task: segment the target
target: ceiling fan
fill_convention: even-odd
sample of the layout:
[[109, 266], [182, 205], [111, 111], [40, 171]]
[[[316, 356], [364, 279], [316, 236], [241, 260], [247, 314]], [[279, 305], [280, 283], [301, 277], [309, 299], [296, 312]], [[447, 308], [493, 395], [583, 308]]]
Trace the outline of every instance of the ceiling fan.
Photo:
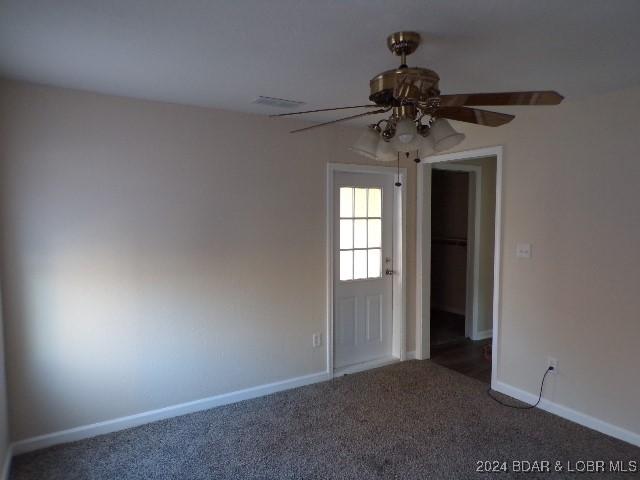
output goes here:
[[353, 146], [353, 150], [370, 158], [383, 161], [395, 160], [400, 152], [405, 153], [416, 152], [416, 162], [430, 154], [452, 148], [466, 138], [463, 134], [455, 131], [446, 119], [494, 127], [509, 123], [515, 116], [510, 114], [494, 112], [470, 107], [484, 106], [539, 105], [557, 105], [563, 100], [563, 96], [554, 91], [531, 91], [440, 95], [439, 86], [440, 77], [432, 70], [419, 67], [408, 67], [406, 57], [416, 51], [422, 39], [417, 32], [403, 31], [391, 34], [387, 39], [387, 45], [390, 51], [402, 59], [399, 68], [382, 72], [370, 80], [370, 104], [312, 110], [272, 115], [278, 117], [310, 113], [354, 109], [370, 109], [365, 112], [294, 130], [290, 133], [297, 133], [353, 119], [390, 112], [390, 116], [368, 126], [367, 130]]

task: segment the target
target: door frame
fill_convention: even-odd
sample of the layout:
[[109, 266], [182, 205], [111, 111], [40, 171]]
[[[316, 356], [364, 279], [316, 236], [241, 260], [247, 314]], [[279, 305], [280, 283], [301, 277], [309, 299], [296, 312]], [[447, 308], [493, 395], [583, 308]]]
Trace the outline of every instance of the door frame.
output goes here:
[[[481, 336], [478, 330], [479, 304], [479, 283], [481, 231], [482, 193], [482, 167], [478, 166], [447, 163], [435, 163], [432, 170], [465, 172], [469, 174], [469, 185], [467, 243], [466, 282], [465, 327], [465, 335], [473, 340], [482, 340]], [[424, 225], [425, 234], [431, 230], [430, 214], [428, 224]], [[483, 338], [487, 338], [486, 333]]]
[[[394, 188], [393, 211], [393, 244], [394, 268], [399, 268], [401, 274], [393, 276], [392, 335], [392, 353], [393, 361], [404, 361], [406, 357], [406, 218], [406, 193], [407, 169], [391, 167], [368, 165], [333, 163], [327, 163], [326, 182], [326, 285], [326, 355], [327, 375], [332, 379], [334, 375], [334, 275], [334, 191], [334, 174], [338, 172], [372, 174], [381, 174], [393, 176], [399, 175], [402, 186]], [[352, 368], [344, 369], [343, 373], [358, 371], [381, 366], [381, 362], [372, 362]]]
[[501, 296], [501, 259], [502, 237], [503, 156], [503, 146], [497, 146], [489, 147], [431, 156], [422, 159], [417, 169], [416, 242], [416, 359], [430, 359], [430, 316], [423, 316], [423, 291], [430, 289], [430, 265], [431, 257], [430, 244], [423, 245], [423, 229], [430, 226], [430, 195], [425, 195], [425, 178], [430, 181], [430, 171], [427, 167], [431, 164], [489, 157], [496, 157], [496, 193], [495, 216], [494, 259], [492, 337], [492, 359], [491, 382], [492, 389], [496, 386], [499, 362]]

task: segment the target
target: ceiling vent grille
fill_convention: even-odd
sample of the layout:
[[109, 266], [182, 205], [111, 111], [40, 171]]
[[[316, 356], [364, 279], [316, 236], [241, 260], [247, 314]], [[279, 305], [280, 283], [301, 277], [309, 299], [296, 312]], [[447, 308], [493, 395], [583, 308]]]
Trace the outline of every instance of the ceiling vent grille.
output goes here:
[[264, 96], [260, 96], [251, 103], [256, 104], [262, 105], [279, 108], [284, 108], [289, 109], [298, 107], [306, 104], [306, 102], [295, 101], [291, 100], [277, 98]]

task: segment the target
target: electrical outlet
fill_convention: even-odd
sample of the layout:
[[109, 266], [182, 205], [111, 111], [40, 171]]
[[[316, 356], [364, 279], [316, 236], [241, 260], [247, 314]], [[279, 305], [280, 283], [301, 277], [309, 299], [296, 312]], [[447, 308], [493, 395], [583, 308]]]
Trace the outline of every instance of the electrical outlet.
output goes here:
[[549, 367], [553, 367], [552, 373], [556, 373], [558, 369], [558, 360], [552, 357], [548, 357], [547, 360], [547, 366]]
[[531, 244], [527, 243], [518, 243], [516, 249], [516, 256], [519, 258], [527, 258], [527, 259], [531, 258], [531, 251], [532, 249]]
[[322, 344], [322, 337], [321, 333], [316, 333], [312, 335], [312, 344], [314, 348], [317, 348], [321, 346]]

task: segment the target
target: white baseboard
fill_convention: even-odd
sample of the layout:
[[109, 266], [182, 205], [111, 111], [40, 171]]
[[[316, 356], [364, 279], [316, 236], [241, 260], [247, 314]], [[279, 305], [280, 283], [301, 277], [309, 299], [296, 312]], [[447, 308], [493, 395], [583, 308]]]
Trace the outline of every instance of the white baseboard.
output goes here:
[[[214, 396], [203, 399], [92, 424], [30, 438], [13, 443], [7, 449], [2, 468], [2, 480], [7, 480], [12, 456], [55, 445], [84, 439], [156, 421], [225, 405], [327, 380], [332, 377], [326, 371], [312, 374]], [[543, 398], [539, 405], [539, 408], [579, 424], [640, 447], [640, 434], [627, 430]], [[491, 386], [496, 391], [530, 404], [537, 402], [538, 396], [499, 381]], [[348, 373], [353, 373], [390, 364], [400, 361], [396, 358], [384, 358], [350, 367], [336, 371], [335, 376]], [[412, 351], [407, 353], [407, 359], [414, 359], [416, 354]]]
[[476, 334], [472, 336], [472, 340], [476, 341], [481, 340], [487, 339], [492, 337], [493, 333], [492, 334], [492, 329], [487, 329], [489, 330], [485, 330], [476, 332]]
[[416, 358], [416, 352], [415, 350], [406, 353], [406, 360], [415, 360]]
[[92, 437], [149, 423], [160, 420], [187, 414], [262, 396], [281, 391], [316, 383], [330, 379], [328, 372], [320, 372], [236, 391], [137, 414], [64, 430], [26, 439], [13, 443], [13, 456], [39, 449]]
[[[546, 411], [571, 421], [592, 429], [640, 447], [640, 433], [633, 432], [562, 405], [556, 403], [546, 399], [543, 397], [538, 407]], [[529, 404], [533, 404], [538, 400], [538, 396], [499, 381], [492, 385], [492, 389], [499, 392]]]
[[11, 444], [9, 444], [6, 449], [2, 467], [1, 480], [9, 480], [9, 477], [11, 462], [13, 455], [13, 448]]
[[381, 358], [344, 367], [339, 368], [334, 371], [334, 377], [361, 372], [367, 370], [384, 366], [395, 363], [401, 361], [396, 357], [384, 357]]

